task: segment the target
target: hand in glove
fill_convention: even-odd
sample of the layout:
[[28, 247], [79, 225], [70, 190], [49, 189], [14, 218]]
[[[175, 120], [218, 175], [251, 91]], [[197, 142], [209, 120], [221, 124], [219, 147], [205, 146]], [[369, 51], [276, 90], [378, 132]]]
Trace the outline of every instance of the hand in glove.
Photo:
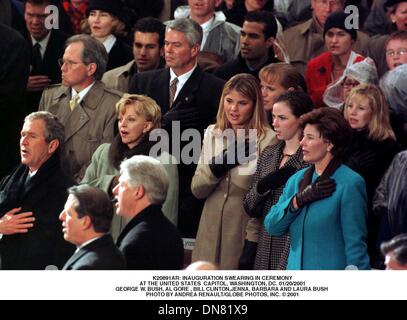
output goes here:
[[261, 179], [259, 181], [257, 185], [257, 192], [260, 194], [264, 194], [270, 190], [273, 190], [285, 184], [290, 177], [296, 172], [296, 168], [295, 168], [291, 166], [287, 166], [274, 171], [270, 173]]
[[197, 128], [201, 125], [201, 121], [200, 114], [197, 110], [190, 108], [176, 108], [174, 107], [163, 116], [162, 123], [162, 128], [167, 130], [171, 129], [173, 121], [180, 121], [180, 125], [181, 129], [192, 128]]
[[245, 240], [244, 246], [239, 261], [239, 265], [238, 269], [241, 270], [253, 270], [254, 265], [256, 256], [258, 243], [247, 240]]
[[303, 191], [296, 194], [296, 199], [298, 207], [302, 207], [315, 201], [328, 197], [332, 195], [336, 188], [336, 182], [331, 178], [317, 181], [307, 186]]
[[[242, 160], [245, 160], [245, 162], [250, 162], [256, 158], [256, 144], [255, 140], [249, 141], [251, 140], [247, 139], [243, 142], [236, 143], [228, 145], [228, 149], [223, 150], [223, 152], [217, 156], [213, 157], [209, 166], [213, 174], [218, 178], [222, 177], [225, 174], [230, 170], [240, 164]], [[241, 159], [244, 155], [247, 159]]]

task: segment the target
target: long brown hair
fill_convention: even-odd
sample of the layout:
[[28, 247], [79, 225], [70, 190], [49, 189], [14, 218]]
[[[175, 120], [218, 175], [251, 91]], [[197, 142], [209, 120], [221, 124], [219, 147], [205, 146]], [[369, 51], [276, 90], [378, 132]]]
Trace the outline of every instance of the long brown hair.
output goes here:
[[253, 76], [249, 74], [243, 73], [242, 74], [238, 74], [232, 77], [224, 86], [218, 110], [215, 128], [223, 131], [232, 127], [225, 114], [224, 107], [225, 96], [229, 94], [234, 90], [253, 102], [253, 111], [252, 116], [246, 129], [256, 129], [258, 138], [266, 133], [266, 129], [270, 128], [263, 105], [263, 100], [260, 88], [259, 81]]

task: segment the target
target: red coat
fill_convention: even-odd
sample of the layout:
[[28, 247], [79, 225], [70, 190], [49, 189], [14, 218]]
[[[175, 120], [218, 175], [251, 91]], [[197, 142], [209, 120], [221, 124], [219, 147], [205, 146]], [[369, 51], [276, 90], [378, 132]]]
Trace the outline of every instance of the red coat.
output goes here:
[[[305, 76], [307, 87], [308, 93], [314, 104], [314, 107], [321, 107], [325, 106], [325, 105], [322, 99], [325, 91], [327, 87], [332, 81], [331, 75], [332, 71], [332, 54], [330, 51], [326, 51], [308, 62], [306, 71]], [[352, 62], [355, 63], [365, 60], [363, 56], [358, 55], [356, 59]]]

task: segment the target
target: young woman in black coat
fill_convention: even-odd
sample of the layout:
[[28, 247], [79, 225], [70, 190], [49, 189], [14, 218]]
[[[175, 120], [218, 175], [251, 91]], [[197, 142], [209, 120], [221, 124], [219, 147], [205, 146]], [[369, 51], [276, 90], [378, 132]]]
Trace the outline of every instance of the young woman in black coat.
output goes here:
[[125, 28], [123, 7], [120, 1], [114, 0], [94, 0], [90, 2], [86, 12], [87, 17], [82, 24], [82, 31], [87, 34], [89, 34], [94, 38], [103, 43], [108, 54], [108, 63], [106, 69], [106, 71], [125, 65], [133, 59], [132, 48], [124, 41], [124, 37], [127, 35]]

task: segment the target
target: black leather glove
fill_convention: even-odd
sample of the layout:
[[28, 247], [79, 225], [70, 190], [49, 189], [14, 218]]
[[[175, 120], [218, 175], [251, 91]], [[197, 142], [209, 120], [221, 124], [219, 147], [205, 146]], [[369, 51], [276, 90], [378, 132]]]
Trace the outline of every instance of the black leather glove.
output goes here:
[[239, 265], [238, 269], [241, 270], [252, 270], [254, 266], [255, 258], [256, 256], [258, 243], [247, 240], [245, 240], [244, 246], [239, 261]]
[[163, 116], [162, 123], [162, 128], [167, 130], [167, 128], [171, 129], [172, 123], [174, 121], [180, 121], [181, 129], [192, 128], [197, 128], [201, 125], [201, 121], [200, 114], [197, 110], [189, 108], [176, 108], [174, 107]]
[[228, 145], [228, 149], [223, 150], [223, 152], [217, 156], [213, 157], [209, 166], [213, 174], [218, 178], [222, 177], [226, 173], [233, 168], [239, 165], [242, 156], [245, 155], [247, 162], [254, 160], [256, 156], [256, 148], [255, 141], [247, 139], [243, 142], [236, 143]]
[[285, 184], [290, 177], [296, 172], [296, 168], [295, 168], [291, 166], [287, 166], [279, 169], [270, 173], [261, 179], [259, 181], [257, 185], [257, 192], [260, 194], [264, 194], [270, 190], [273, 190]]
[[296, 194], [296, 199], [298, 207], [302, 207], [315, 201], [328, 197], [333, 194], [336, 188], [336, 182], [332, 179], [326, 179], [319, 181], [317, 181], [307, 186], [303, 191]]
[[364, 169], [370, 167], [375, 163], [376, 159], [376, 155], [374, 152], [370, 151], [357, 151], [349, 156], [345, 161], [343, 162], [353, 170], [357, 172], [359, 172]]

